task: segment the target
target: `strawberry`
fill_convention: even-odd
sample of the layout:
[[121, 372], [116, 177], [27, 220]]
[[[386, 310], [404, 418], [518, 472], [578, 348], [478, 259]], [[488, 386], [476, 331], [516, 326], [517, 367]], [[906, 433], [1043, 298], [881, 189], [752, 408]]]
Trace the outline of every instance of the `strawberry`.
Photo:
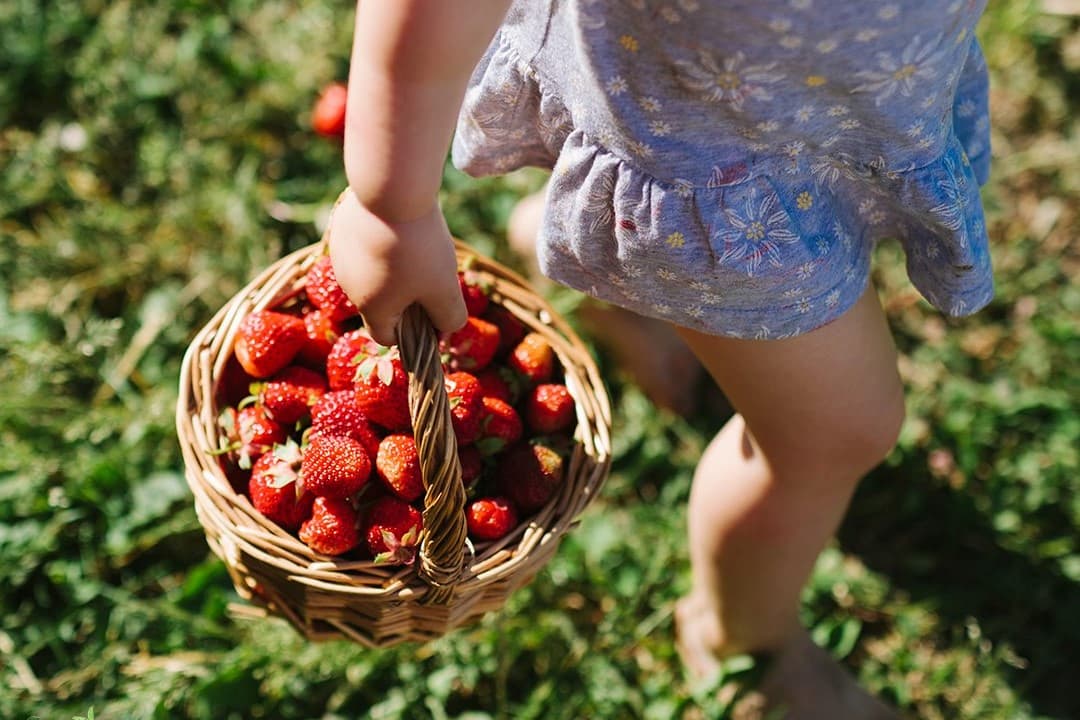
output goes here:
[[565, 384], [544, 383], [534, 387], [525, 400], [524, 412], [526, 421], [530, 429], [536, 434], [548, 434], [562, 431], [570, 427], [576, 419], [576, 404]]
[[385, 496], [374, 503], [369, 510], [364, 528], [364, 537], [376, 563], [412, 565], [423, 526], [423, 516], [418, 510], [399, 498], [392, 496]]
[[353, 549], [359, 544], [358, 515], [351, 504], [344, 500], [318, 496], [314, 501], [310, 518], [301, 525], [299, 532], [300, 539], [315, 551], [328, 555], [340, 555]]
[[526, 326], [511, 312], [505, 308], [497, 305], [490, 305], [488, 310], [485, 314], [484, 318], [498, 327], [500, 332], [500, 342], [497, 353], [502, 355], [518, 344], [527, 332]]
[[486, 311], [489, 305], [490, 283], [483, 282], [478, 273], [470, 270], [465, 270], [458, 273], [459, 284], [466, 304], [468, 315], [476, 317], [482, 316]]
[[529, 383], [534, 385], [548, 381], [553, 375], [555, 358], [553, 349], [545, 337], [538, 333], [533, 332], [525, 335], [522, 339], [511, 351], [507, 360], [508, 365], [526, 379]]
[[287, 367], [265, 382], [258, 385], [258, 400], [271, 418], [285, 426], [292, 425], [308, 414], [310, 409], [327, 390], [327, 383], [321, 374], [309, 369], [296, 365]]
[[518, 525], [518, 519], [517, 514], [511, 502], [502, 496], [477, 499], [468, 505], [466, 513], [467, 528], [469, 535], [478, 540], [495, 540], [503, 537]]
[[468, 317], [465, 325], [459, 330], [444, 335], [441, 341], [442, 351], [448, 356], [447, 365], [452, 370], [479, 371], [488, 365], [495, 356], [499, 343], [499, 328], [495, 325], [478, 317]]
[[368, 355], [367, 347], [374, 342], [365, 330], [359, 329], [341, 335], [334, 344], [326, 359], [326, 372], [329, 386], [331, 390], [343, 390], [353, 388], [358, 372], [358, 366]]
[[523, 431], [522, 422], [518, 413], [511, 405], [494, 397], [484, 397], [482, 401], [485, 413], [482, 423], [481, 439], [477, 443], [479, 448], [484, 455], [493, 455], [516, 442], [522, 437]]
[[417, 499], [424, 493], [424, 487], [416, 444], [413, 436], [404, 434], [392, 434], [385, 437], [380, 443], [375, 462], [375, 468], [378, 476], [395, 495], [409, 503]]
[[332, 321], [341, 322], [358, 315], [358, 309], [349, 299], [337, 281], [330, 257], [323, 255], [307, 271], [305, 279], [305, 289], [308, 299], [318, 308], [322, 309]]
[[248, 470], [258, 458], [272, 449], [275, 445], [286, 441], [287, 431], [285, 427], [268, 416], [264, 408], [257, 404], [247, 406], [237, 410], [231, 407], [225, 409], [219, 416], [218, 422], [225, 435], [222, 450], [232, 453], [239, 467]]
[[334, 321], [324, 309], [315, 307], [303, 315], [303, 319], [308, 339], [300, 351], [301, 360], [314, 367], [324, 368], [331, 350], [338, 339], [344, 332], [343, 326], [340, 322]]
[[304, 490], [320, 496], [343, 499], [356, 494], [368, 480], [372, 467], [370, 459], [361, 442], [345, 436], [317, 435], [310, 438], [308, 445], [303, 450], [300, 471], [300, 480]]
[[471, 444], [479, 437], [481, 430], [481, 423], [484, 413], [482, 399], [483, 395], [481, 385], [476, 377], [466, 372], [460, 371], [446, 374], [444, 382], [450, 405], [452, 425], [458, 444], [462, 446]]
[[356, 401], [356, 392], [350, 389], [329, 392], [323, 395], [312, 408], [311, 413], [312, 420], [310, 438], [320, 435], [340, 435], [350, 437], [360, 442], [371, 459], [376, 457], [381, 437], [372, 426]]
[[513, 404], [515, 398], [518, 392], [517, 379], [513, 372], [504, 367], [491, 365], [475, 375], [480, 383], [483, 395], [500, 399], [509, 404]]
[[252, 469], [248, 485], [249, 496], [256, 510], [286, 530], [295, 531], [310, 514], [314, 496], [310, 493], [298, 494], [296, 485], [297, 473], [291, 462], [271, 452], [261, 456]]
[[234, 348], [235, 356], [245, 371], [254, 378], [268, 378], [289, 365], [306, 342], [307, 333], [302, 320], [294, 316], [268, 310], [251, 312], [242, 319], [238, 328]]
[[513, 446], [499, 456], [496, 471], [496, 484], [500, 493], [508, 497], [525, 513], [537, 510], [547, 503], [555, 493], [563, 479], [563, 460], [559, 454], [545, 445], [524, 442]]
[[467, 492], [471, 491], [475, 487], [482, 477], [484, 468], [483, 457], [479, 449], [474, 445], [470, 445], [458, 448], [458, 455], [461, 468], [461, 474], [462, 482]]
[[377, 357], [367, 359], [360, 364], [355, 389], [356, 400], [362, 411], [371, 421], [392, 432], [407, 431], [411, 429], [411, 419], [408, 403], [408, 377], [400, 359], [396, 354], [396, 348], [382, 348], [387, 352]]
[[347, 86], [340, 83], [331, 83], [324, 88], [317, 99], [314, 106], [311, 120], [313, 129], [319, 134], [328, 137], [343, 137], [344, 133], [347, 97]]
[[223, 369], [221, 378], [218, 384], [217, 395], [220, 407], [231, 406], [237, 406], [250, 395], [250, 385], [255, 381], [242, 367], [234, 355], [227, 360]]

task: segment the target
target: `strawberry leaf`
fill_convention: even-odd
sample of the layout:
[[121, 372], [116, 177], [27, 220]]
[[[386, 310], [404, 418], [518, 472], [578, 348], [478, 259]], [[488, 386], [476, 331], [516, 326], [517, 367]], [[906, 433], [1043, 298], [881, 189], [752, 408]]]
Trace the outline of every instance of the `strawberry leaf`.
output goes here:
[[386, 358], [383, 358], [379, 360], [377, 367], [378, 375], [379, 380], [385, 385], [389, 386], [393, 382], [394, 369], [392, 361]]

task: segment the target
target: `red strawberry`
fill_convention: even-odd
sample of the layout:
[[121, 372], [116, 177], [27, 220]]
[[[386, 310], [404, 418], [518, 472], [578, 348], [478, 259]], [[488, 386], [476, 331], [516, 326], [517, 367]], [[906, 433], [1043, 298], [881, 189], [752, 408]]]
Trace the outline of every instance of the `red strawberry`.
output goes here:
[[259, 401], [274, 420], [286, 426], [292, 425], [309, 413], [310, 409], [327, 390], [327, 384], [322, 375], [312, 370], [298, 366], [289, 366], [261, 385], [258, 393]]
[[526, 398], [524, 411], [527, 424], [534, 433], [547, 434], [559, 432], [570, 427], [575, 422], [575, 402], [568, 389], [564, 384], [546, 383], [535, 386]]
[[557, 490], [563, 479], [563, 460], [559, 454], [547, 446], [525, 442], [513, 446], [499, 456], [496, 471], [496, 484], [502, 494], [508, 497], [525, 513], [537, 510], [547, 503]]
[[251, 313], [242, 319], [237, 331], [234, 350], [237, 359], [246, 372], [256, 378], [270, 377], [291, 363], [305, 343], [307, 336], [303, 321], [297, 317], [273, 311], [265, 310]]
[[293, 531], [300, 527], [301, 523], [309, 516], [314, 498], [311, 493], [304, 493], [298, 497], [296, 484], [297, 473], [292, 463], [270, 452], [261, 456], [252, 469], [248, 489], [251, 501], [256, 510], [285, 529]]
[[364, 528], [364, 534], [369, 549], [377, 563], [409, 565], [413, 563], [423, 524], [422, 513], [401, 499], [391, 496], [385, 496], [374, 503], [369, 511]]
[[385, 437], [380, 443], [375, 462], [376, 472], [388, 488], [401, 499], [410, 502], [419, 498], [424, 492], [424, 488], [417, 448], [413, 436], [404, 434], [392, 434]]
[[481, 430], [481, 422], [484, 415], [482, 387], [476, 377], [466, 372], [460, 371], [446, 374], [444, 381], [450, 405], [452, 425], [458, 444], [462, 446], [471, 444], [479, 437]]
[[482, 424], [481, 438], [477, 444], [482, 453], [486, 455], [493, 455], [516, 442], [522, 437], [523, 431], [522, 421], [516, 410], [509, 404], [494, 397], [483, 397], [483, 402], [485, 414]]
[[313, 504], [311, 517], [300, 526], [299, 538], [315, 551], [328, 555], [341, 555], [356, 547], [360, 541], [358, 526], [358, 515], [350, 503], [344, 500], [325, 497], [317, 497]]
[[500, 332], [500, 342], [497, 353], [501, 355], [517, 345], [527, 332], [526, 326], [506, 308], [496, 305], [490, 305], [485, 315], [485, 319], [497, 326]]
[[312, 304], [321, 309], [329, 316], [332, 321], [341, 322], [358, 315], [358, 309], [349, 299], [337, 281], [331, 261], [329, 256], [321, 256], [308, 270], [305, 279], [305, 291]]
[[518, 525], [517, 513], [509, 500], [502, 497], [491, 497], [476, 500], [469, 504], [466, 514], [468, 532], [474, 539], [483, 540], [495, 540], [503, 537]]
[[349, 332], [339, 337], [328, 354], [326, 362], [326, 372], [330, 389], [335, 390], [352, 389], [355, 383], [359, 365], [369, 355], [367, 348], [374, 342], [365, 330], [361, 329]]
[[530, 383], [534, 385], [548, 381], [553, 376], [555, 356], [551, 345], [543, 335], [534, 332], [528, 334], [512, 349], [508, 358], [508, 365], [518, 372]]
[[478, 317], [483, 315], [489, 306], [490, 283], [484, 283], [476, 272], [468, 270], [458, 272], [459, 282], [467, 309], [468, 315]]
[[349, 437], [328, 435], [318, 435], [310, 438], [309, 444], [303, 449], [300, 471], [301, 483], [305, 491], [309, 491], [316, 495], [342, 499], [354, 495], [367, 481], [371, 472], [371, 460], [360, 442]]
[[275, 445], [286, 441], [287, 433], [286, 428], [268, 416], [264, 408], [259, 405], [249, 405], [238, 410], [232, 407], [226, 408], [219, 417], [219, 424], [226, 436], [223, 449], [233, 453], [239, 468], [248, 469], [262, 455], [269, 452]]
[[220, 407], [237, 406], [250, 395], [250, 387], [255, 379], [248, 375], [234, 355], [227, 360], [222, 372], [221, 378], [218, 384], [217, 394]]
[[511, 405], [517, 393], [515, 389], [517, 379], [511, 371], [504, 367], [498, 366], [490, 366], [475, 375], [481, 385], [483, 396], [495, 397]]
[[444, 353], [449, 356], [448, 365], [451, 370], [479, 371], [488, 365], [495, 356], [499, 343], [499, 330], [497, 326], [485, 320], [475, 317], [468, 317], [465, 326], [455, 332], [444, 335], [441, 343]]
[[311, 410], [312, 423], [310, 438], [319, 435], [340, 435], [350, 437], [361, 442], [370, 459], [376, 457], [381, 438], [369, 422], [357, 402], [355, 391], [351, 390], [331, 391], [322, 396]]
[[333, 320], [327, 312], [320, 308], [314, 308], [303, 316], [307, 337], [307, 341], [300, 352], [301, 359], [306, 363], [314, 367], [324, 367], [330, 352], [338, 339], [343, 333], [343, 327], [341, 323]]
[[321, 135], [329, 137], [340, 137], [344, 136], [347, 95], [347, 86], [340, 83], [331, 83], [324, 88], [315, 103], [311, 120], [313, 129]]
[[465, 487], [467, 492], [473, 489], [481, 478], [483, 473], [483, 457], [479, 449], [474, 445], [471, 445], [458, 448], [458, 454], [461, 471], [462, 482]]
[[384, 354], [381, 358], [370, 358], [360, 364], [355, 388], [356, 400], [364, 414], [373, 422], [392, 432], [411, 430], [411, 420], [408, 403], [408, 378], [399, 357]]

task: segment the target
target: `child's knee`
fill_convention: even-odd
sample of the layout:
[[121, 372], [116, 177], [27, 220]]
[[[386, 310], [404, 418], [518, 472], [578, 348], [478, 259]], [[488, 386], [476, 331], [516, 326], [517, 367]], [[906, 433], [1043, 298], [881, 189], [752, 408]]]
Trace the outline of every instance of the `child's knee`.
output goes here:
[[817, 477], [857, 480], [887, 457], [896, 445], [905, 417], [903, 391], [898, 387], [894, 392], [883, 392], [871, 401], [852, 406], [822, 409], [813, 422], [797, 427], [767, 428], [764, 434], [752, 427], [751, 432], [778, 477], [804, 478]]

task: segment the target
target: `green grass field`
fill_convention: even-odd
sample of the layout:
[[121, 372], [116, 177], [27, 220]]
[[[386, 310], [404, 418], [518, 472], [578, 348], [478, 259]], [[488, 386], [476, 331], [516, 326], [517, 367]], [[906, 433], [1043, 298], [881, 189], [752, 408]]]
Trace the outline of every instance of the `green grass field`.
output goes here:
[[[348, 2], [7, 0], [0, 10], [0, 718], [43, 720], [185, 718], [621, 719], [724, 718], [739, 675], [723, 688], [690, 688], [673, 647], [671, 607], [688, 581], [683, 508], [696, 455], [724, 419], [724, 404], [711, 390], [694, 417], [676, 418], [658, 410], [600, 353], [615, 406], [615, 462], [610, 482], [548, 567], [501, 612], [435, 643], [376, 652], [344, 643], [308, 645], [284, 622], [240, 620], [226, 611], [236, 597], [221, 562], [209, 553], [185, 480], [173, 423], [181, 354], [197, 329], [260, 268], [319, 237], [314, 223], [345, 182], [338, 147], [310, 133], [307, 113], [320, 86], [345, 74], [352, 11]], [[869, 686], [916, 718], [1080, 718], [1076, 656], [1080, 641], [1080, 134], [1080, 18], [1041, 13], [1037, 1], [995, 1], [980, 30], [994, 77], [995, 170], [985, 194], [999, 293], [989, 309], [956, 323], [930, 310], [906, 281], [897, 247], [881, 246], [876, 277], [902, 352], [902, 372], [910, 390], [908, 420], [898, 449], [863, 485], [837, 541], [821, 558], [802, 606], [815, 635]], [[479, 182], [447, 169], [444, 202], [453, 232], [482, 251], [512, 263], [500, 239], [513, 201], [543, 180], [536, 172]], [[571, 312], [577, 298], [563, 292], [554, 301]]]

